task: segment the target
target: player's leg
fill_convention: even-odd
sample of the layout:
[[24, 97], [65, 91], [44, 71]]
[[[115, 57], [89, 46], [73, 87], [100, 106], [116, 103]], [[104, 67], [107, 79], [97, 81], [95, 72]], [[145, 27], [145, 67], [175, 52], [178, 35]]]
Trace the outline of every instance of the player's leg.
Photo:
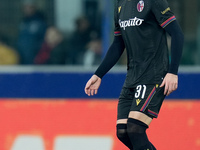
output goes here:
[[129, 114], [127, 124], [127, 132], [133, 146], [133, 150], [156, 150], [156, 149], [150, 142], [147, 136], [146, 131], [151, 122], [153, 118], [157, 117], [158, 111], [159, 113], [160, 108], [165, 96], [162, 94], [164, 93], [163, 89], [159, 88], [159, 86], [149, 85], [139, 85], [135, 94], [135, 97], [132, 104], [130, 113]]
[[131, 150], [133, 149], [132, 144], [129, 138], [127, 131], [127, 120], [129, 119], [121, 119], [117, 121], [117, 136], [119, 140]]
[[131, 111], [127, 122], [127, 132], [133, 146], [133, 150], [156, 150], [149, 140], [147, 136], [146, 131], [152, 120], [153, 119], [140, 112], [135, 111]]
[[119, 99], [118, 108], [118, 112], [117, 119], [118, 117], [117, 123], [117, 127], [116, 132], [117, 130], [117, 136], [119, 140], [131, 150], [133, 149], [132, 144], [129, 138], [127, 131], [127, 123], [128, 117], [132, 103], [134, 96], [134, 91], [131, 89], [123, 88], [120, 95]]
[[[132, 122], [130, 118], [132, 116], [132, 111], [129, 115], [129, 119], [121, 119], [117, 120], [117, 136], [119, 140], [131, 150], [136, 150], [135, 149], [136, 147], [133, 148], [132, 144], [136, 145], [131, 141], [137, 142], [135, 143], [138, 144], [138, 138], [143, 138], [139, 140], [141, 140], [143, 145], [149, 144], [148, 145], [148, 147], [152, 147], [152, 148], [148, 150], [156, 150], [154, 146], [150, 143], [146, 135], [146, 130], [148, 127], [148, 125], [142, 122], [140, 122], [137, 120], [133, 122], [137, 124], [132, 125], [134, 124], [130, 123]], [[136, 112], [136, 113], [133, 113], [134, 116], [133, 117], [137, 118], [149, 123], [149, 125], [152, 119], [153, 118], [147, 118], [146, 119], [145, 114], [142, 113], [140, 117], [140, 112]], [[135, 131], [140, 133], [136, 133], [137, 138], [135, 141], [134, 135], [136, 135], [132, 133], [134, 133], [134, 130], [137, 130]], [[127, 121], [128, 123], [128, 131], [127, 128]], [[138, 115], [136, 117], [135, 114], [136, 114]]]

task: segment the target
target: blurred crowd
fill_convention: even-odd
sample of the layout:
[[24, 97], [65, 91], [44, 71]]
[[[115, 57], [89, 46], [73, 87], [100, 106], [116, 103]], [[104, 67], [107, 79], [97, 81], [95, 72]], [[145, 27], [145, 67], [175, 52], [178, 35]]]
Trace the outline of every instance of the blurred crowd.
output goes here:
[[8, 37], [0, 33], [0, 65], [12, 65], [16, 64], [31, 65], [35, 64], [36, 65], [62, 65], [66, 64], [71, 65], [81, 65], [90, 66], [95, 65], [100, 63], [102, 55], [102, 47], [101, 34], [100, 30], [91, 25], [90, 21], [86, 16], [82, 16], [78, 17], [74, 23], [76, 27], [74, 31], [70, 35], [66, 35], [60, 31], [54, 26], [48, 25], [45, 16], [37, 7], [37, 6], [33, 0], [24, 0], [22, 4], [23, 6], [23, 17], [19, 25], [18, 31], [18, 35], [13, 45], [9, 44]]
[[[84, 14], [78, 17], [74, 22], [75, 30], [68, 33], [61, 31], [54, 25], [49, 25], [48, 20], [45, 15], [47, 15], [41, 12], [34, 0], [21, 0], [22, 7], [21, 20], [18, 25], [17, 29], [18, 35], [10, 42], [8, 35], [4, 34], [0, 32], [0, 65], [18, 65], [16, 64], [25, 65], [81, 65], [89, 67], [93, 65], [98, 65], [101, 61], [103, 57], [102, 55], [105, 54], [102, 49], [101, 22], [95, 21], [88, 16]], [[183, 65], [200, 65], [200, 17], [194, 20], [196, 20], [194, 32], [195, 34], [190, 34], [186, 36], [182, 60], [181, 63]], [[120, 64], [126, 65], [126, 54], [124, 53], [119, 62]], [[91, 14], [93, 18], [99, 18], [95, 15]], [[184, 21], [182, 18], [182, 23]], [[182, 24], [183, 28], [185, 26]], [[199, 5], [200, 8], [200, 2]], [[169, 45], [170, 48], [170, 42]]]

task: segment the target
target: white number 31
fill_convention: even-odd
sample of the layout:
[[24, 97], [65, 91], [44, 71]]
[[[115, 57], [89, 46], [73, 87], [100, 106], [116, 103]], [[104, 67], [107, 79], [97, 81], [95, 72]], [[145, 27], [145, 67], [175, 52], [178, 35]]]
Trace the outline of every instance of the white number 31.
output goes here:
[[[138, 98], [140, 96], [140, 94], [142, 99], [145, 97], [146, 89], [146, 85], [139, 85], [136, 87], [136, 91], [137, 90], [135, 94], [135, 98]], [[141, 91], [142, 91], [142, 95], [141, 96]]]

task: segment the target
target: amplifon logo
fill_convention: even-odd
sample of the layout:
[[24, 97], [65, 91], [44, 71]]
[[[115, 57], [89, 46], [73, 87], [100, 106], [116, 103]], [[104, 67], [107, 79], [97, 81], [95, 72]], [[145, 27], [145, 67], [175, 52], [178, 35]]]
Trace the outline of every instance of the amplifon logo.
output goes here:
[[124, 29], [125, 31], [126, 27], [136, 26], [139, 26], [143, 23], [144, 19], [142, 19], [135, 17], [135, 18], [123, 21], [122, 22], [119, 18], [119, 23], [120, 27]]

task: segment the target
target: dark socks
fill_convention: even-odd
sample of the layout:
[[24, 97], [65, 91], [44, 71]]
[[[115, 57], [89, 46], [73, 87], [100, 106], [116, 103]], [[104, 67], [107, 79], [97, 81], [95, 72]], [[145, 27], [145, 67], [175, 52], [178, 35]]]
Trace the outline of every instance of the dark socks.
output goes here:
[[131, 150], [156, 150], [156, 149], [153, 145], [148, 139], [147, 135], [146, 134], [146, 129], [149, 127], [146, 124], [138, 120], [133, 119], [129, 118], [131, 119], [128, 119], [128, 123], [126, 124], [118, 124], [117, 127], [117, 136], [119, 140]]
[[129, 117], [127, 124], [127, 132], [130, 140], [133, 146], [133, 150], [156, 150], [154, 146], [149, 142], [146, 132], [146, 130], [148, 127], [145, 123], [141, 122], [141, 121], [130, 118]]
[[117, 127], [117, 136], [119, 140], [131, 150], [133, 149], [132, 146], [132, 144], [127, 133], [127, 125], [125, 124], [118, 124]]

